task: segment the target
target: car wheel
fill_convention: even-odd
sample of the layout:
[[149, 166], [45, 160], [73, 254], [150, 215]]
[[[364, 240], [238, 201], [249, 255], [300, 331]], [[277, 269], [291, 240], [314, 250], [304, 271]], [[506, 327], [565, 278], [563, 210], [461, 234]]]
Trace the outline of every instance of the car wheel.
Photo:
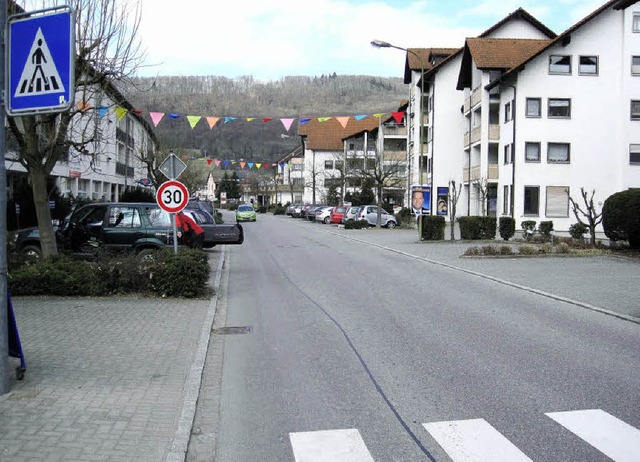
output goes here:
[[20, 253], [25, 259], [35, 261], [39, 260], [41, 258], [42, 254], [40, 247], [33, 245], [28, 245], [23, 247]]
[[324, 223], [327, 224], [331, 223], [330, 222], [330, 218], [329, 217], [325, 217], [324, 219]]
[[396, 223], [393, 221], [388, 221], [387, 226], [387, 228], [392, 229], [394, 229], [396, 227]]

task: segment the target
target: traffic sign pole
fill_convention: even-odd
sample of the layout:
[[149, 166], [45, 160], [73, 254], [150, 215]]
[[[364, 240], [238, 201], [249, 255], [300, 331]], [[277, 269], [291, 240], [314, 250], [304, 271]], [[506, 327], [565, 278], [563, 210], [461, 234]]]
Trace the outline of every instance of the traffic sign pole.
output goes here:
[[176, 214], [185, 208], [189, 199], [189, 194], [185, 185], [178, 181], [172, 180], [161, 184], [156, 193], [156, 200], [159, 206], [164, 210], [170, 213], [172, 218], [174, 253], [177, 253], [177, 237]]
[[[1, 219], [0, 224], [0, 396], [9, 392], [8, 314], [7, 249], [7, 234], [6, 219]], [[7, 207], [6, 182], [5, 149], [5, 123], [0, 123], [0, 154], [2, 158], [0, 166], [0, 217], [6, 217]], [[0, 79], [0, 89], [5, 89], [5, 49], [4, 34], [0, 34]], [[6, 20], [7, 0], [0, 0], [0, 25], [4, 27]], [[0, 120], [4, 121], [6, 112], [4, 102], [0, 101]]]

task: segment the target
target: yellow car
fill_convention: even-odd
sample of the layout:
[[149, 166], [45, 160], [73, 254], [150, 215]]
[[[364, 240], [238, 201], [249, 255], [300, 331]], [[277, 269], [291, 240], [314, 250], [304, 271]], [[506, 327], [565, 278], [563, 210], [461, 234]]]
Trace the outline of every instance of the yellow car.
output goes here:
[[248, 204], [244, 204], [239, 206], [236, 212], [236, 222], [245, 221], [251, 221], [256, 222], [256, 213], [252, 205]]

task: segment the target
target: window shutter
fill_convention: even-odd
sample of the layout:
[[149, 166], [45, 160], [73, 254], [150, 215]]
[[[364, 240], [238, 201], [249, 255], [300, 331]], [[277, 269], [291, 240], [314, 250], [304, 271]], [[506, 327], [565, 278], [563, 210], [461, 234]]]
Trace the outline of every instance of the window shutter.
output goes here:
[[546, 217], [569, 217], [569, 187], [563, 186], [548, 186], [546, 189]]

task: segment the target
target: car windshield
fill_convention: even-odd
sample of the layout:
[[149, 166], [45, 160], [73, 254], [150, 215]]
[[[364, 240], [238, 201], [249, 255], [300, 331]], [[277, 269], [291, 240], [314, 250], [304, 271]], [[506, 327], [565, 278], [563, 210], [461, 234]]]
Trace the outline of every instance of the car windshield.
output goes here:
[[243, 212], [250, 212], [254, 210], [252, 206], [248, 205], [241, 205], [240, 207], [239, 205], [238, 211]]

